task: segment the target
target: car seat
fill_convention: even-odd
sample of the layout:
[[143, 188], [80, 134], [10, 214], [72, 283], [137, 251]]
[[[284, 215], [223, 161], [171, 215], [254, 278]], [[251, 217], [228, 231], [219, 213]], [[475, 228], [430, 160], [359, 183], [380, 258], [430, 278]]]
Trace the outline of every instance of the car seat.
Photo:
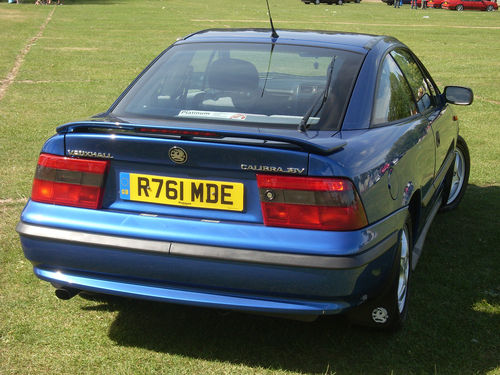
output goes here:
[[257, 98], [259, 79], [258, 73], [256, 67], [251, 63], [245, 60], [230, 58], [222, 58], [214, 61], [208, 68], [206, 75], [206, 87], [203, 93], [198, 94], [193, 101], [193, 105], [199, 109], [222, 111], [252, 112], [251, 111]]

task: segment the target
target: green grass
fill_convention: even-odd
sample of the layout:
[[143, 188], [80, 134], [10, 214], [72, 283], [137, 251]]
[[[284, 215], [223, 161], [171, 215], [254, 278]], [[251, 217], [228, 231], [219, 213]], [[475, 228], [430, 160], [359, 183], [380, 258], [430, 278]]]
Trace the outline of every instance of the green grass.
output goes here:
[[32, 0], [19, 5], [0, 3], [0, 80], [6, 78], [22, 48], [36, 35], [52, 9], [56, 8], [41, 38], [31, 48], [0, 105], [0, 252], [0, 374], [154, 374], [443, 374], [500, 374], [500, 279], [499, 275], [500, 181], [500, 13], [409, 10], [408, 5], [398, 10], [380, 3], [347, 4], [343, 6], [305, 6], [298, 0], [270, 0], [274, 21], [278, 28], [310, 28], [394, 35], [411, 47], [421, 58], [441, 87], [452, 84], [472, 86], [476, 96], [473, 106], [456, 108], [461, 121], [461, 132], [470, 146], [472, 165], [470, 186], [461, 205], [455, 212], [438, 215], [427, 238], [424, 254], [414, 275], [409, 320], [404, 330], [392, 336], [349, 326], [342, 318], [320, 320], [312, 324], [239, 314], [222, 315], [217, 311], [114, 298], [77, 297], [66, 303], [55, 299], [52, 287], [33, 276], [30, 263], [24, 258], [14, 229], [29, 192], [38, 153], [45, 139], [54, 133], [56, 125], [105, 110], [142, 68], [175, 39], [206, 27], [268, 27], [265, 2], [244, 0], [66, 0], [64, 6], [34, 6]]

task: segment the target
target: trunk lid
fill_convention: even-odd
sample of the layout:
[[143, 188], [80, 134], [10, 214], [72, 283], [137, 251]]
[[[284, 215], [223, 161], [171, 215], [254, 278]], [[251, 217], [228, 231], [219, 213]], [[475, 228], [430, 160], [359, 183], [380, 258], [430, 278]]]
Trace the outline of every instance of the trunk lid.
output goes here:
[[101, 122], [70, 123], [59, 128], [58, 133], [65, 133], [66, 155], [110, 159], [110, 166], [106, 180], [103, 204], [104, 209], [132, 212], [144, 215], [160, 215], [175, 216], [212, 221], [235, 221], [262, 223], [262, 217], [259, 194], [255, 173], [274, 173], [296, 175], [308, 175], [309, 153], [324, 154], [332, 153], [344, 145], [343, 141], [331, 138], [332, 133], [310, 140], [307, 135], [294, 130], [279, 130], [272, 133], [260, 132], [247, 133], [231, 129], [213, 131], [204, 126], [195, 128], [181, 127], [160, 127], [153, 125], [137, 125]]

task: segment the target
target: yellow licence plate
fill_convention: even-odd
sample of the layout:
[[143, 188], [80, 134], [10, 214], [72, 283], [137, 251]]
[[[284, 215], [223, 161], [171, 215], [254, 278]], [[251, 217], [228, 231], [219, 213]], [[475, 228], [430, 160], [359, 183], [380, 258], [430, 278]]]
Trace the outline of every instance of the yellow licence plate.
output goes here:
[[178, 178], [163, 176], [129, 173], [122, 172], [120, 175], [120, 195], [121, 199], [143, 202], [187, 207], [237, 211], [243, 211], [244, 205], [244, 185], [241, 183], [194, 179]]

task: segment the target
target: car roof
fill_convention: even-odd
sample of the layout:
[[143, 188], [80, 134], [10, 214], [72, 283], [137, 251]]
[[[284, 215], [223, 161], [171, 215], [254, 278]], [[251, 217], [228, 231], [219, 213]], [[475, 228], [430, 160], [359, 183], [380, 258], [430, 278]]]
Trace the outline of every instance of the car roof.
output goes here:
[[192, 34], [176, 42], [176, 44], [208, 42], [247, 42], [264, 43], [289, 44], [313, 46], [334, 48], [352, 51], [365, 54], [377, 44], [382, 41], [386, 44], [401, 44], [398, 40], [392, 37], [386, 36], [329, 31], [303, 30], [277, 30], [279, 38], [272, 38], [270, 29], [215, 29], [203, 30]]

